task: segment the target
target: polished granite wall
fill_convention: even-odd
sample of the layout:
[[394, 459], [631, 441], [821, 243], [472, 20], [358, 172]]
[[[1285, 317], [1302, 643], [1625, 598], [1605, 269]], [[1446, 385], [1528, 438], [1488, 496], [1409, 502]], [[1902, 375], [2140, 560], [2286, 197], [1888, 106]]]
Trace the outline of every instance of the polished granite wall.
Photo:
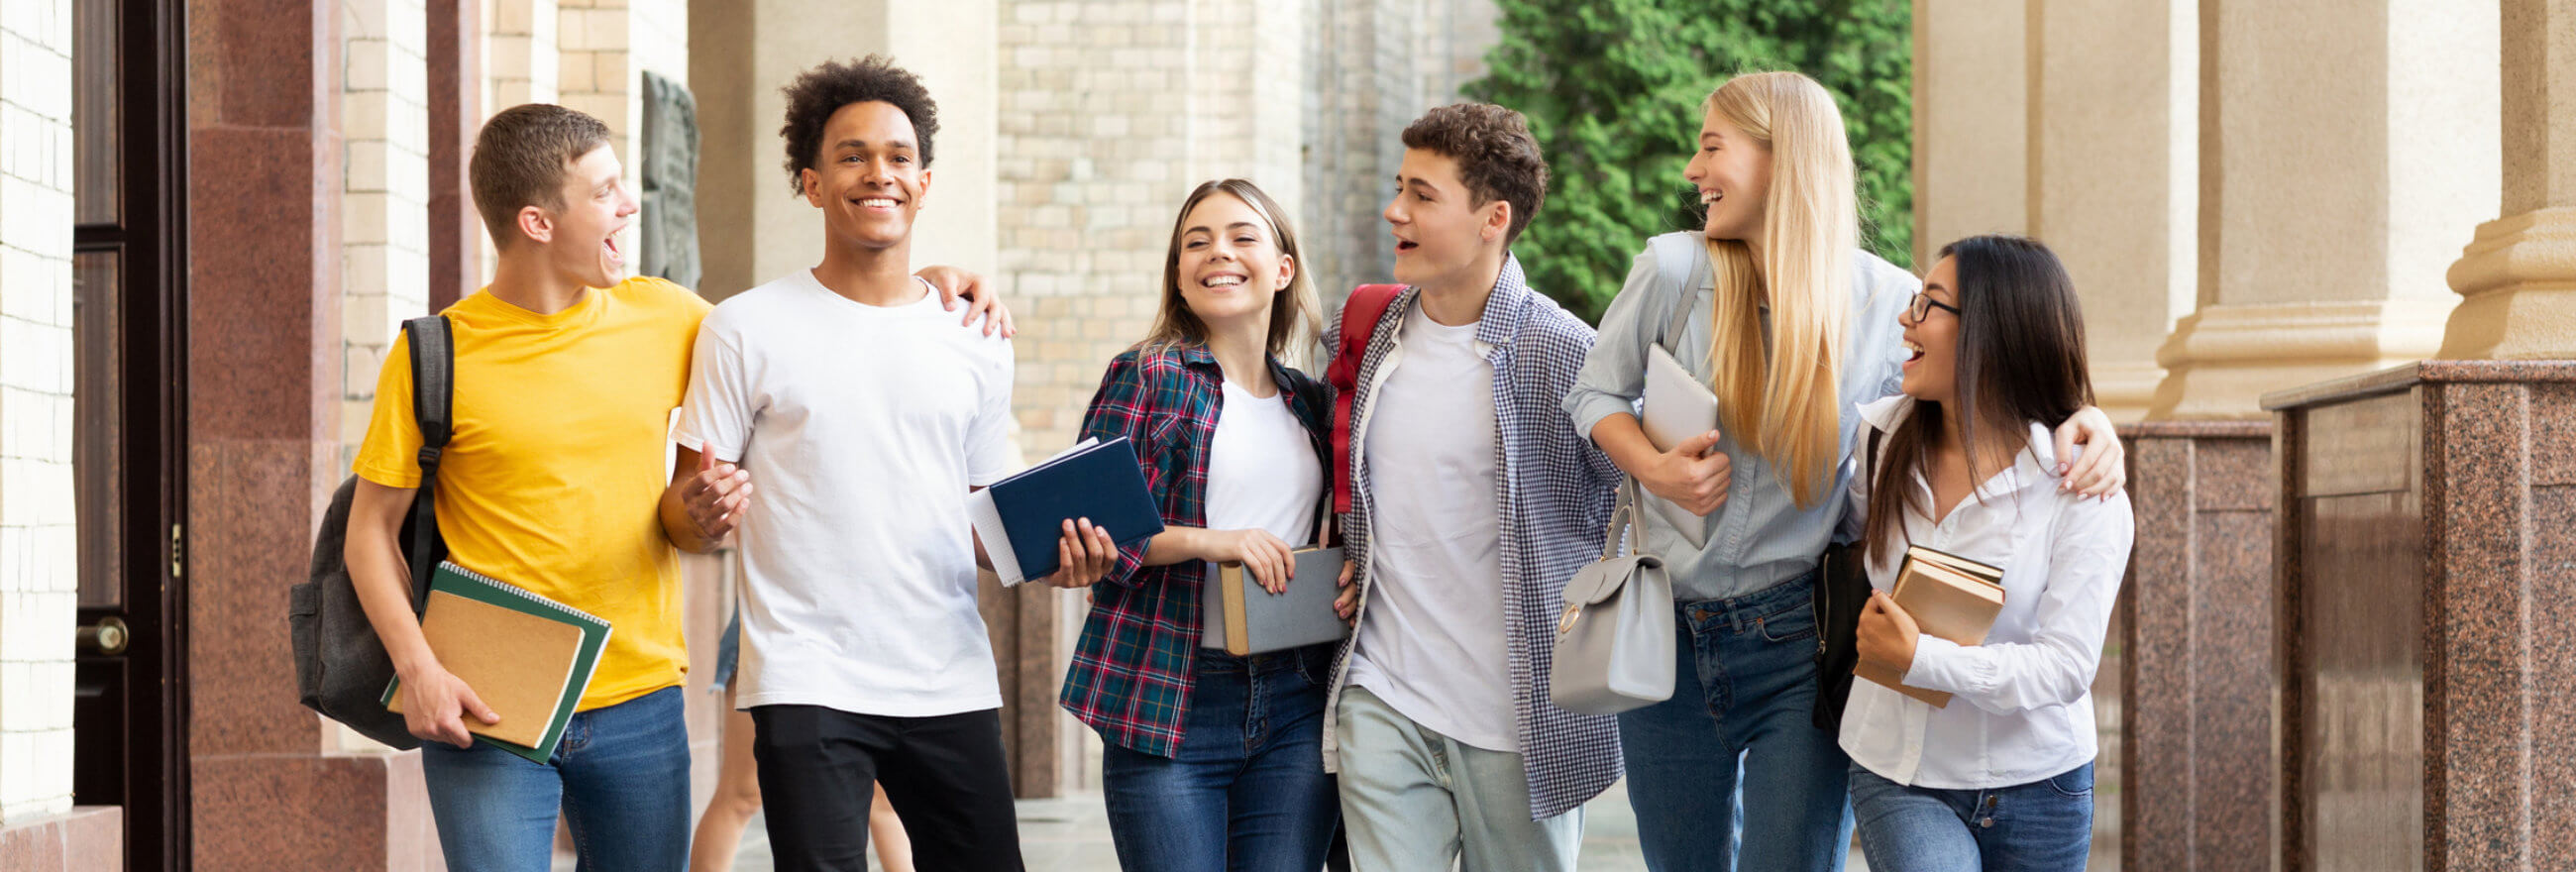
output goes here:
[[2129, 444], [2136, 537], [2121, 607], [2124, 702], [2120, 750], [2121, 855], [2124, 867], [2161, 870], [2251, 870], [2268, 868], [2270, 855], [2272, 631], [2271, 540], [2275, 499], [2269, 422], [2151, 422], [2123, 428]]
[[2280, 779], [2279, 847], [2284, 869], [2567, 869], [2576, 860], [2576, 690], [2576, 511], [2576, 363], [2431, 361], [2268, 396], [2264, 405], [2277, 413], [2282, 495], [2277, 561]]

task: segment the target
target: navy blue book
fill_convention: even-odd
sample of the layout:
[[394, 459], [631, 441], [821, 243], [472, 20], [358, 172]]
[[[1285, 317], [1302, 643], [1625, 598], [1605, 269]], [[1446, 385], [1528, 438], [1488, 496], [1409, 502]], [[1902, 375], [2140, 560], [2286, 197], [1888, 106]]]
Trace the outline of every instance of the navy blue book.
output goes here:
[[1058, 545], [1065, 519], [1085, 518], [1105, 530], [1121, 548], [1141, 542], [1165, 529], [1158, 508], [1147, 488], [1130, 441], [1123, 437], [1105, 441], [1090, 440], [1033, 467], [999, 481], [970, 497], [970, 516], [1001, 581], [1008, 586], [1055, 573], [1059, 567]]

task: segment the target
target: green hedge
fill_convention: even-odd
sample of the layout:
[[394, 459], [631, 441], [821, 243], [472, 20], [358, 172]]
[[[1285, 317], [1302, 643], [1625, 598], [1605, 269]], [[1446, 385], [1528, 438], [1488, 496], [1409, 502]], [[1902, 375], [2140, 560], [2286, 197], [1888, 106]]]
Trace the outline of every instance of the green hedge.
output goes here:
[[1840, 102], [1854, 146], [1864, 245], [1899, 265], [1911, 265], [1911, 6], [1909, 0], [1500, 0], [1502, 41], [1487, 57], [1490, 74], [1464, 88], [1470, 97], [1511, 107], [1526, 114], [1548, 157], [1552, 181], [1546, 205], [1515, 246], [1535, 287], [1595, 321], [1650, 235], [1699, 226], [1702, 210], [1681, 171], [1694, 149], [1705, 95], [1740, 70], [1798, 70], [1818, 79]]

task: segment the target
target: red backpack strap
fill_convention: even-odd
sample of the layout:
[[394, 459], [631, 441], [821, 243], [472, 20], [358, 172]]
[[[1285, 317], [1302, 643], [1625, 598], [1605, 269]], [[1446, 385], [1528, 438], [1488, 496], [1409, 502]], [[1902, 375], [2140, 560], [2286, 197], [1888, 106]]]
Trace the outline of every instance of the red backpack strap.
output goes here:
[[1333, 510], [1337, 512], [1352, 512], [1351, 448], [1352, 410], [1361, 364], [1375, 329], [1386, 310], [1405, 288], [1401, 285], [1373, 284], [1356, 287], [1344, 303], [1336, 348], [1326, 374], [1328, 383], [1336, 390], [1331, 436], [1335, 470]]

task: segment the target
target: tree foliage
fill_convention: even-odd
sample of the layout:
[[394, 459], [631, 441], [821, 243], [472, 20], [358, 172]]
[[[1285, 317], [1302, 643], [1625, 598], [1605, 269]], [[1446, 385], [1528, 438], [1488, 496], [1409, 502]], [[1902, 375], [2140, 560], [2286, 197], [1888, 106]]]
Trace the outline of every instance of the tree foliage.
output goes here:
[[1704, 97], [1738, 71], [1795, 70], [1815, 78], [1833, 93], [1844, 114], [1855, 157], [1864, 246], [1900, 265], [1911, 264], [1911, 5], [1909, 0], [1500, 0], [1502, 40], [1487, 57], [1490, 73], [1465, 87], [1467, 95], [1525, 113], [1548, 159], [1552, 182], [1543, 208], [1515, 245], [1533, 286], [1589, 320], [1597, 320], [1650, 235], [1699, 226], [1702, 210], [1682, 171], [1695, 146]]

